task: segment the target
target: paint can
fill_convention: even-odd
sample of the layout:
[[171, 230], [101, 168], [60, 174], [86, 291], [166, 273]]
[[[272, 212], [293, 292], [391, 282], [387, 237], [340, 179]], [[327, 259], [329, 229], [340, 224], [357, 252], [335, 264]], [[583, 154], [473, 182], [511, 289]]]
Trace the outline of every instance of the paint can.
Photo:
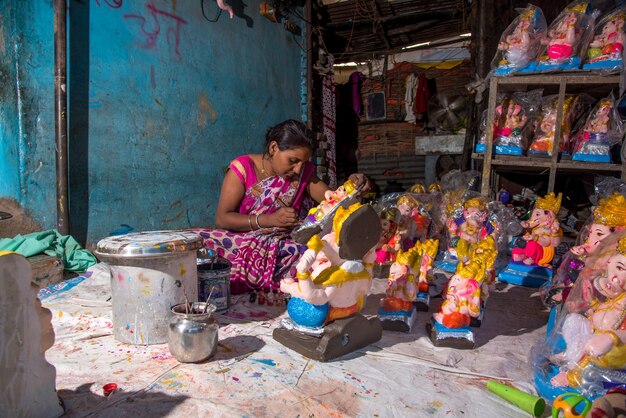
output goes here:
[[231, 262], [221, 257], [217, 256], [209, 259], [204, 259], [197, 265], [198, 275], [198, 296], [200, 301], [207, 301], [216, 306], [216, 312], [224, 312], [228, 310], [230, 306], [230, 284], [229, 277], [231, 266]]
[[98, 242], [95, 255], [108, 266], [111, 277], [111, 293], [113, 332], [115, 339], [121, 342], [137, 345], [146, 345], [166, 343], [172, 307], [188, 300], [192, 302], [197, 301], [197, 283], [196, 250], [202, 246], [202, 238], [190, 231], [149, 231], [109, 237]]

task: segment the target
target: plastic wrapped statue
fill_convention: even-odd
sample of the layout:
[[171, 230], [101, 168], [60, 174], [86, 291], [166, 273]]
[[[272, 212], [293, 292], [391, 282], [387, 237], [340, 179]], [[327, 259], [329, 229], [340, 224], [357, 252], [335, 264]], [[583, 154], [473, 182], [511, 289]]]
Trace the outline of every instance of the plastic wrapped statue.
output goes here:
[[414, 196], [408, 194], [400, 197], [397, 201], [397, 207], [400, 213], [400, 223], [398, 227], [400, 236], [402, 241], [402, 249], [407, 250], [413, 246], [416, 241], [423, 241], [427, 238], [431, 221], [429, 213]]
[[615, 101], [612, 95], [602, 99], [598, 103], [591, 111], [586, 119], [584, 125], [576, 133], [573, 137], [574, 149], [572, 159], [578, 161], [586, 161], [611, 163], [610, 149], [612, 145], [620, 142], [623, 135], [621, 120], [614, 110]]
[[534, 64], [529, 65], [524, 71], [547, 71], [575, 69], [580, 68], [581, 62], [581, 52], [589, 40], [593, 26], [594, 17], [585, 14], [588, 6], [587, 2], [576, 1], [569, 4], [550, 25], [548, 29], [547, 36], [543, 41], [546, 45]]
[[454, 274], [450, 279], [443, 295], [444, 299], [438, 312], [433, 315], [433, 323], [428, 325], [431, 339], [436, 346], [445, 346], [457, 348], [474, 348], [474, 338], [473, 331], [469, 328], [473, 321], [480, 321], [484, 304], [483, 284], [493, 268], [497, 254], [496, 243], [492, 236], [488, 236], [487, 238], [469, 247], [474, 247], [467, 253], [472, 255], [467, 263], [459, 263]]
[[[536, 119], [534, 125], [534, 136], [529, 148], [529, 154], [543, 154], [552, 155], [554, 140], [556, 129], [558, 96], [554, 95], [545, 97], [541, 106], [541, 110]], [[563, 107], [561, 130], [561, 140], [559, 144], [559, 152], [569, 154], [570, 142], [570, 135], [574, 121], [582, 114], [585, 108], [590, 102], [591, 98], [587, 95], [566, 95], [564, 100]]]
[[618, 192], [614, 192], [610, 195], [600, 199], [598, 205], [593, 212], [591, 219], [591, 223], [584, 227], [579, 237], [581, 241], [579, 245], [572, 247], [569, 254], [565, 256], [564, 261], [561, 265], [557, 274], [553, 279], [545, 293], [545, 302], [549, 305], [560, 303], [567, 299], [570, 290], [585, 265], [584, 260], [588, 257], [594, 255], [602, 241], [613, 234], [623, 231], [626, 227], [626, 197]]
[[[527, 145], [527, 121], [533, 119], [541, 101], [542, 90], [535, 90], [528, 92], [518, 92], [514, 93], [509, 97], [504, 97], [499, 100], [499, 104], [495, 109], [495, 116], [493, 128], [493, 139], [494, 149], [496, 154], [516, 155], [522, 155]], [[476, 146], [476, 152], [480, 153], [485, 151], [487, 122], [486, 117], [486, 110], [481, 121], [481, 133], [478, 144]]]
[[417, 242], [409, 251], [400, 251], [390, 269], [386, 293], [386, 297], [380, 300], [379, 318], [382, 322], [384, 329], [409, 332], [415, 319], [416, 307], [413, 303], [418, 303], [419, 310], [427, 311], [430, 298], [428, 294], [429, 280], [429, 272], [432, 266], [432, 262], [436, 254], [438, 245], [438, 240], [428, 240], [424, 242]]
[[582, 69], [587, 70], [599, 70], [606, 73], [617, 72], [621, 71], [623, 67], [622, 57], [626, 38], [625, 30], [626, 14], [626, 7], [620, 7], [615, 11], [602, 18], [596, 27], [596, 32], [587, 49], [587, 57]]
[[524, 9], [518, 9], [519, 15], [507, 28], [503, 33], [498, 44], [498, 50], [492, 62], [493, 74], [499, 76], [511, 74], [525, 67], [536, 58], [538, 52], [541, 46], [540, 40], [544, 38], [547, 30], [547, 24], [545, 18], [541, 9], [530, 5]]
[[521, 222], [522, 228], [527, 228], [527, 232], [522, 237], [518, 239], [519, 247], [512, 250], [512, 260], [505, 271], [498, 276], [500, 281], [521, 285], [536, 287], [540, 286], [552, 277], [551, 263], [556, 249], [562, 239], [562, 231], [557, 217], [561, 204], [562, 194], [550, 193], [543, 198], [539, 197], [536, 201], [529, 220]]
[[419, 183], [417, 183], [413, 185], [409, 190], [410, 193], [417, 194], [426, 193], [426, 190], [423, 184]]
[[604, 383], [621, 384], [626, 383], [626, 375], [622, 370], [626, 364], [626, 238], [622, 237], [617, 243], [617, 247], [610, 256], [604, 270], [589, 272], [589, 276], [577, 281], [579, 301], [575, 303], [568, 302], [568, 307], [583, 307], [583, 309], [570, 309], [562, 324], [561, 332], [565, 346], [564, 351], [551, 356], [550, 360], [560, 367], [557, 373], [549, 381], [555, 387], [569, 387], [582, 391], [591, 391], [590, 395], [598, 395], [597, 390], [609, 387]]
[[346, 207], [357, 201], [355, 197], [361, 188], [357, 188], [355, 184], [350, 179], [335, 190], [329, 190], [325, 192], [325, 199], [317, 206], [311, 209], [302, 224], [292, 231], [292, 235], [295, 240], [304, 245], [310, 237], [318, 233], [325, 234], [330, 231], [330, 224], [336, 210], [340, 207]]
[[359, 314], [372, 282], [371, 269], [375, 256], [373, 250], [380, 237], [382, 231], [378, 216], [371, 206], [356, 203], [346, 209], [341, 207], [337, 209], [332, 224], [332, 231], [321, 238], [317, 234], [309, 239], [306, 250], [297, 265], [297, 282], [292, 277], [281, 280], [281, 291], [291, 295], [287, 308], [290, 317], [282, 321], [282, 327], [274, 331], [274, 339], [308, 357], [326, 361], [365, 346], [379, 340], [382, 334], [382, 328], [379, 319], [369, 320]]

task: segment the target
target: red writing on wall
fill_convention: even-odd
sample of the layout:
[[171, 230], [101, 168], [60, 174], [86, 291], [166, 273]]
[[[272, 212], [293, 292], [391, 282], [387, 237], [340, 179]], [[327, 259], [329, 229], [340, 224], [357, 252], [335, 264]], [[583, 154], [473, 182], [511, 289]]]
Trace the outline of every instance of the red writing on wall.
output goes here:
[[[121, 7], [123, 3], [123, 0], [104, 0], [104, 3], [110, 7], [116, 9]], [[101, 1], [100, 0], [96, 0], [96, 4], [99, 6], [101, 5]]]
[[[160, 9], [150, 1], [145, 5], [147, 17], [136, 14], [125, 14], [124, 19], [135, 19], [141, 21], [141, 30], [146, 39], [143, 48], [150, 49], [156, 48], [158, 39], [162, 32], [161, 26], [163, 25], [166, 42], [174, 51], [179, 60], [182, 56], [179, 50], [181, 26], [188, 23], [186, 20], [179, 16], [164, 10]], [[122, 0], [104, 0], [107, 1], [118, 2], [121, 4]]]

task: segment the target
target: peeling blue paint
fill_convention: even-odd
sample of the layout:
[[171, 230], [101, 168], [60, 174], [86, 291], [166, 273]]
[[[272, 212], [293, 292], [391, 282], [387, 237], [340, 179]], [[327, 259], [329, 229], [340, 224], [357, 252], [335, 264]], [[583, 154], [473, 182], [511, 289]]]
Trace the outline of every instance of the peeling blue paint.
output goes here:
[[[68, 0], [69, 72], [70, 208], [71, 234], [92, 244], [123, 224], [133, 225], [136, 231], [212, 225], [224, 171], [230, 159], [242, 154], [261, 151], [266, 128], [282, 120], [301, 116], [302, 49], [290, 33], [259, 15], [259, 0], [244, 2], [232, 20], [224, 12], [215, 24], [203, 18], [199, 1], [181, 2], [163, 0], [107, 1]], [[53, 85], [53, 13], [51, 0], [31, 2], [0, 0], [0, 59], [0, 81], [6, 81], [0, 92], [0, 195], [18, 199], [46, 229], [56, 227], [54, 106]], [[206, 0], [207, 16], [217, 11], [215, 1]]]

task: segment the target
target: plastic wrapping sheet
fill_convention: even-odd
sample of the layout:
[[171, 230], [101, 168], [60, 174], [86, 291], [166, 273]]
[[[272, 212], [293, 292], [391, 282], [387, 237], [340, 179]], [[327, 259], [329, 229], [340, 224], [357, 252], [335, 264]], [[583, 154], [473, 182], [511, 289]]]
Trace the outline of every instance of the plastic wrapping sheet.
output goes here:
[[546, 36], [547, 28], [547, 24], [543, 13], [541, 9], [532, 5], [528, 5], [525, 9], [515, 9], [519, 14], [502, 34], [498, 45], [498, 49], [491, 65], [492, 69], [492, 74], [499, 76], [508, 75], [520, 70], [527, 66], [535, 58], [541, 47], [541, 40]]
[[[65, 403], [68, 417], [91, 415], [101, 417], [137, 416], [165, 416], [178, 417], [201, 416], [360, 416], [397, 417], [416, 416], [449, 417], [527, 417], [526, 413], [486, 391], [486, 383], [489, 378], [511, 381], [518, 388], [532, 392], [532, 373], [529, 363], [529, 348], [545, 336], [547, 314], [533, 289], [511, 287], [501, 288], [493, 293], [481, 328], [475, 329], [477, 349], [469, 351], [433, 347], [425, 331], [425, 325], [438, 305], [436, 298], [429, 312], [420, 312], [413, 330], [409, 334], [385, 332], [379, 342], [329, 363], [313, 362], [272, 340], [272, 330], [284, 315], [284, 307], [268, 307], [250, 303], [244, 295], [234, 298], [230, 313], [216, 316], [220, 324], [218, 352], [215, 357], [201, 364], [180, 364], [171, 356], [166, 345], [136, 346], [116, 342], [112, 335], [109, 277], [96, 265], [92, 275], [71, 289], [47, 295], [42, 302], [52, 311], [57, 343], [45, 354], [57, 370], [57, 390]], [[364, 310], [364, 314], [374, 314], [387, 282], [376, 279]], [[102, 386], [110, 382], [117, 383], [119, 389], [107, 398], [103, 396]]]

